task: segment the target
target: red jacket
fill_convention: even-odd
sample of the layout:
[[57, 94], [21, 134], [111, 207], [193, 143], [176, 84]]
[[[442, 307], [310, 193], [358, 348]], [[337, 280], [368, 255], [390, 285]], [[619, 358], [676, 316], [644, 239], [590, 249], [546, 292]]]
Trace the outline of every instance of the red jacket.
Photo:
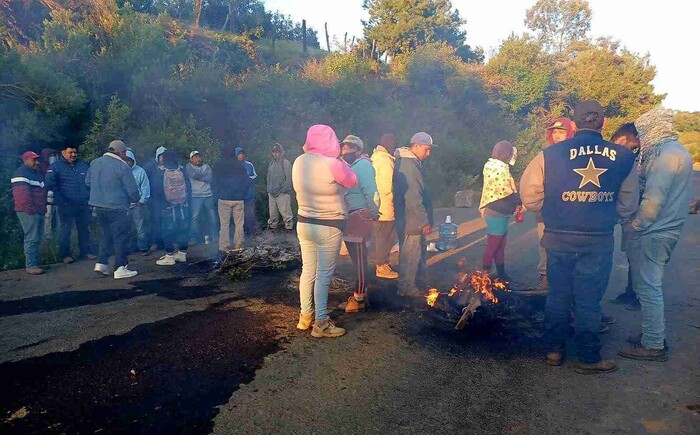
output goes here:
[[43, 175], [38, 171], [29, 168], [23, 164], [13, 174], [11, 180], [14, 203], [14, 208], [16, 212], [23, 212], [30, 215], [39, 214], [45, 214], [47, 209], [46, 204], [47, 193], [45, 188]]

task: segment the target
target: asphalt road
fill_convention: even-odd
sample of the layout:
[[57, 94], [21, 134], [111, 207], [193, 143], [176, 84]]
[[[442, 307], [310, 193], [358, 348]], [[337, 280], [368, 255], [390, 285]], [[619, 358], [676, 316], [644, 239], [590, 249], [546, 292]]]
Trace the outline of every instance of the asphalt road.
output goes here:
[[[667, 325], [671, 357], [667, 363], [641, 362], [619, 359], [620, 370], [612, 374], [593, 376], [576, 375], [569, 363], [555, 368], [543, 364], [541, 337], [541, 299], [522, 300], [522, 317], [512, 324], [495, 323], [458, 333], [434, 326], [423, 309], [406, 309], [392, 295], [392, 283], [375, 283], [375, 303], [369, 312], [351, 315], [335, 311], [336, 322], [348, 329], [346, 337], [320, 341], [295, 330], [298, 297], [287, 272], [255, 276], [247, 282], [232, 283], [223, 277], [210, 275], [207, 261], [165, 269], [154, 266], [155, 258], [136, 258], [134, 262], [141, 275], [128, 282], [94, 278], [90, 263], [54, 266], [48, 275], [30, 278], [18, 271], [0, 274], [0, 432], [7, 433], [459, 433], [619, 433], [700, 434], [700, 291], [697, 285], [700, 274], [700, 218], [691, 215], [668, 269], [665, 284]], [[432, 257], [431, 285], [449, 290], [459, 257], [477, 266], [483, 247], [483, 231], [472, 209], [449, 211], [462, 226], [459, 253]], [[525, 286], [536, 284], [537, 245], [532, 217], [522, 224], [511, 226], [507, 258], [510, 274]], [[639, 331], [640, 313], [604, 301], [603, 309], [618, 320], [604, 339], [604, 354], [613, 357], [629, 333]], [[625, 286], [626, 259], [617, 251], [606, 301]], [[189, 255], [195, 263], [208, 257], [200, 246]], [[336, 289], [330, 296], [335, 305], [350, 294]], [[343, 259], [338, 275], [351, 277], [348, 259]]]

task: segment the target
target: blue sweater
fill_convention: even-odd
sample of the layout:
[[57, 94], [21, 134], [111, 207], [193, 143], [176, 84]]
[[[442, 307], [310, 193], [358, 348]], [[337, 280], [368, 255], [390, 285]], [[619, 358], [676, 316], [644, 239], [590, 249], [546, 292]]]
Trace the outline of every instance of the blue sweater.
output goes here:
[[354, 188], [346, 190], [345, 198], [350, 212], [361, 209], [367, 208], [373, 218], [378, 218], [379, 214], [378, 204], [376, 202], [378, 198], [374, 167], [372, 165], [370, 160], [365, 155], [355, 161], [351, 166], [352, 170], [356, 173], [358, 181]]
[[72, 165], [67, 162], [62, 156], [58, 160], [51, 164], [46, 173], [45, 178], [46, 189], [54, 192], [54, 204], [59, 205], [87, 205], [91, 191], [85, 183], [85, 179], [89, 168], [88, 164], [82, 161], [77, 161]]

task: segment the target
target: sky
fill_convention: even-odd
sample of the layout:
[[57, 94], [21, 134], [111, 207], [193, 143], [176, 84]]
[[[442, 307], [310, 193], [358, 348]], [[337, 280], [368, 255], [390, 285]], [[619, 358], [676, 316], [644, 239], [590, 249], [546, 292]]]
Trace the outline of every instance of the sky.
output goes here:
[[[700, 111], [700, 88], [698, 77], [700, 69], [700, 59], [697, 43], [697, 22], [700, 15], [700, 2], [691, 0], [589, 0], [593, 15], [590, 36], [594, 38], [601, 36], [610, 36], [635, 53], [650, 54], [651, 62], [657, 69], [657, 76], [653, 83], [657, 92], [667, 94], [664, 106], [675, 110]], [[452, 0], [453, 5], [467, 21], [465, 27], [468, 45], [483, 47], [487, 56], [497, 50], [500, 43], [512, 33], [523, 33], [525, 13], [537, 0]], [[360, 37], [363, 32], [361, 20], [367, 18], [367, 13], [362, 7], [362, 0], [264, 0], [268, 10], [277, 10], [291, 16], [295, 21], [307, 20], [307, 24], [318, 31], [320, 45], [325, 48], [323, 26], [327, 21], [331, 40], [334, 36], [342, 42], [344, 33], [348, 31], [348, 41], [354, 36]]]

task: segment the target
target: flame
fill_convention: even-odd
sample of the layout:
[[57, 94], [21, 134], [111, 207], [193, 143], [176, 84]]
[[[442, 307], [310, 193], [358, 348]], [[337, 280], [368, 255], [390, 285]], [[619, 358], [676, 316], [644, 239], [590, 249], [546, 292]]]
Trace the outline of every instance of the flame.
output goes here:
[[455, 295], [459, 290], [456, 286], [453, 286], [453, 287], [448, 294], [449, 297], [451, 297]]
[[434, 288], [431, 288], [425, 296], [427, 303], [430, 307], [434, 307], [437, 300], [440, 294], [438, 290]]
[[471, 275], [470, 283], [476, 293], [480, 293], [487, 299], [493, 303], [498, 303], [499, 299], [494, 295], [493, 290], [497, 289], [502, 290], [506, 290], [506, 284], [498, 279], [492, 280], [486, 271], [477, 271]]

